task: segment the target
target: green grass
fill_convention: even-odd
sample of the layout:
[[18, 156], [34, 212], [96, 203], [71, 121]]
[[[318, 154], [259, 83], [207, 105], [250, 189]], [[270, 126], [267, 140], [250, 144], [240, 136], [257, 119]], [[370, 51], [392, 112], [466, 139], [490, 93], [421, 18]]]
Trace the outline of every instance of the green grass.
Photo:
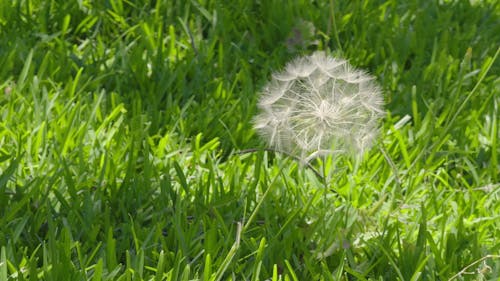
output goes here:
[[[13, 0], [0, 3], [0, 280], [435, 280], [498, 280], [500, 273], [500, 62], [500, 5], [495, 1], [401, 1], [390, 0], [328, 1], [193, 1], [103, 1]], [[387, 104], [379, 142], [360, 163], [347, 158], [331, 158], [322, 164], [331, 175], [325, 185], [313, 172], [288, 157], [270, 152], [238, 153], [246, 149], [265, 147], [251, 128], [258, 91], [272, 74], [293, 57], [320, 49], [342, 56], [379, 78]]]

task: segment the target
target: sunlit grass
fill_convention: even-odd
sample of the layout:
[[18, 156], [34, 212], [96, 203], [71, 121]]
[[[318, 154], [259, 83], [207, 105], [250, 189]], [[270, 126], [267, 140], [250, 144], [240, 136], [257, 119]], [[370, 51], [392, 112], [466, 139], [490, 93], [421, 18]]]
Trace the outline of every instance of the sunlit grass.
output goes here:
[[[138, 4], [116, 0], [99, 3], [84, 1], [4, 1], [0, 3], [0, 237], [0, 280], [453, 280], [496, 280], [500, 274], [500, 201], [499, 128], [500, 82], [499, 76], [500, 6], [493, 1], [422, 1], [315, 1], [297, 1], [284, 5], [279, 1], [234, 1], [223, 4], [210, 1], [159, 1]], [[387, 110], [377, 142], [361, 162], [345, 157], [328, 157], [312, 163], [313, 168], [329, 170], [326, 183], [314, 171], [289, 157], [263, 150], [264, 145], [251, 128], [259, 91], [273, 72], [278, 71], [293, 57], [320, 49], [349, 59], [350, 63], [375, 75], [383, 90]]]

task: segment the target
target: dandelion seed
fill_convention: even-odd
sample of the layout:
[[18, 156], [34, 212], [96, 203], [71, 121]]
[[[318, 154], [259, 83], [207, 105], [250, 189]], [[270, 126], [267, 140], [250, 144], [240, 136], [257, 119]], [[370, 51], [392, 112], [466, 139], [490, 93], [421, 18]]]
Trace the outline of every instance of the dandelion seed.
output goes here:
[[11, 92], [12, 92], [12, 88], [11, 86], [7, 86], [4, 90], [4, 91], [5, 96], [10, 96]]
[[383, 114], [383, 100], [380, 90], [373, 77], [362, 71], [353, 69], [346, 60], [331, 57], [322, 52], [316, 52], [309, 56], [298, 58], [287, 64], [284, 70], [272, 75], [272, 79], [264, 88], [260, 95], [259, 104], [260, 112], [254, 120], [254, 127], [265, 140], [275, 149], [298, 157], [307, 162], [319, 156], [336, 152], [355, 154], [361, 154], [370, 147], [378, 132], [378, 123]]

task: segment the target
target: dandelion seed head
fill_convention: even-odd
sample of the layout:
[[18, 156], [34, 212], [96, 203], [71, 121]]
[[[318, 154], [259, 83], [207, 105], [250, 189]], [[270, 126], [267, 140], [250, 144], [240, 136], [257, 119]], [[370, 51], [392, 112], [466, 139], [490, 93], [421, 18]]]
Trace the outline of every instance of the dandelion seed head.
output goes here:
[[339, 152], [360, 154], [369, 148], [378, 134], [378, 123], [383, 114], [383, 100], [380, 89], [376, 83], [374, 78], [365, 72], [352, 68], [346, 60], [332, 57], [323, 52], [316, 52], [311, 55], [295, 59], [286, 65], [283, 71], [274, 73], [271, 80], [263, 89], [260, 95], [258, 104], [260, 111], [254, 120], [254, 127], [265, 140], [274, 148], [299, 157], [307, 161], [317, 156], [332, 152]]

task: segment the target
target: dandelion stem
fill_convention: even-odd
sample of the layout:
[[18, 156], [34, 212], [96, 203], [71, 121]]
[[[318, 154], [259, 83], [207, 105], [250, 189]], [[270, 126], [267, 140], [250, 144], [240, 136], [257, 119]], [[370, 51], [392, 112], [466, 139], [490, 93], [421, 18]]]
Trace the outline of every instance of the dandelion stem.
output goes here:
[[[294, 159], [295, 160], [302, 162], [300, 158], [284, 151], [276, 150], [278, 149], [268, 148], [253, 148], [251, 149], [247, 149], [236, 152], [240, 155], [247, 154], [262, 151], [274, 152], [282, 154]], [[306, 162], [304, 163], [306, 167], [310, 169], [322, 182], [326, 182], [326, 179], [322, 176], [320, 172], [313, 167], [310, 163]]]

